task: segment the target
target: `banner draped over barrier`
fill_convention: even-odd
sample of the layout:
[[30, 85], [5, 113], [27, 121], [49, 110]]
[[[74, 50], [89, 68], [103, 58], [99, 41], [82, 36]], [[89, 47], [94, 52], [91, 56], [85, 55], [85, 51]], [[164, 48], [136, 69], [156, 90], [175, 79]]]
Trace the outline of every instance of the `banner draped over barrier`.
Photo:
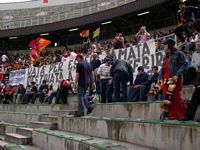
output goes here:
[[[73, 84], [75, 80], [76, 66], [76, 60], [68, 60], [64, 62], [60, 62], [45, 66], [28, 68], [23, 71], [23, 70], [16, 71], [12, 71], [10, 74], [9, 83], [13, 85], [18, 85], [16, 84], [23, 83], [26, 87], [32, 81], [36, 82], [36, 84], [41, 84], [43, 80], [47, 80], [47, 83], [52, 84], [56, 84], [60, 78], [66, 79], [70, 79], [71, 83]], [[123, 49], [115, 50], [113, 51], [113, 55], [118, 59], [122, 59], [126, 60], [130, 62], [133, 68], [133, 71], [134, 77], [137, 73], [137, 67], [142, 66], [146, 69], [144, 70], [148, 72], [152, 69], [150, 68], [155, 65], [161, 68], [161, 67], [163, 63], [163, 59], [165, 54], [164, 51], [162, 51], [155, 53], [155, 42], [153, 41], [149, 41], [146, 43], [137, 45]], [[103, 60], [105, 56], [101, 55], [99, 56], [100, 60]], [[89, 60], [89, 57], [85, 59]]]

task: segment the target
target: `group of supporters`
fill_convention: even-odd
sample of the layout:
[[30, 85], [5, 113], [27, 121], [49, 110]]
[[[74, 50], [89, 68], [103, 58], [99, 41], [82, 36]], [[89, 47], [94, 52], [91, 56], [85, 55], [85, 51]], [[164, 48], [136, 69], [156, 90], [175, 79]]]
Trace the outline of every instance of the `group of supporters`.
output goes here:
[[[35, 82], [33, 82], [25, 88], [22, 83], [18, 85], [17, 90], [6, 82], [2, 82], [0, 86], [1, 96], [0, 100], [4, 103], [20, 103], [24, 104], [31, 103], [33, 104], [37, 101], [51, 104], [54, 100], [54, 103], [59, 104], [59, 103], [66, 104], [68, 103], [67, 99], [70, 90], [73, 93], [77, 93], [78, 99], [78, 112], [75, 116], [84, 116], [84, 106], [88, 109], [87, 114], [91, 113], [93, 109], [92, 105], [95, 94], [98, 96], [98, 101], [102, 103], [123, 102], [151, 101], [164, 100], [163, 107], [164, 111], [162, 119], [179, 119], [192, 120], [198, 106], [198, 102], [200, 77], [200, 39], [199, 20], [194, 21], [194, 15], [198, 9], [198, 8], [190, 6], [185, 6], [184, 2], [179, 2], [178, 21], [179, 25], [174, 31], [177, 38], [177, 41], [170, 37], [156, 39], [156, 47], [155, 52], [166, 50], [166, 54], [162, 68], [159, 71], [158, 66], [153, 66], [150, 74], [146, 72], [144, 66], [139, 66], [137, 69], [138, 73], [134, 79], [133, 74], [133, 67], [128, 61], [115, 58], [112, 52], [117, 49], [125, 48], [128, 46], [134, 46], [131, 42], [128, 45], [121, 33], [118, 33], [111, 42], [106, 42], [102, 45], [98, 43], [96, 44], [91, 44], [89, 40], [84, 44], [85, 49], [82, 51], [75, 52], [71, 50], [64, 53], [56, 52], [50, 55], [41, 62], [39, 62], [34, 66], [44, 65], [55, 62], [62, 61], [66, 61], [68, 58], [77, 60], [76, 73], [74, 87], [71, 87], [70, 82], [66, 79], [60, 79], [58, 88], [51, 85], [48, 85], [45, 80], [42, 83], [38, 88]], [[188, 84], [195, 84], [196, 90], [193, 94], [191, 102], [186, 111], [186, 104], [181, 98], [180, 93], [182, 89], [183, 83]], [[147, 42], [153, 38], [143, 25], [135, 36], [135, 44], [141, 44]], [[18, 69], [30, 67], [29, 63], [25, 61], [26, 57], [22, 57], [18, 56], [18, 62], [20, 62]], [[2, 56], [2, 71], [5, 71], [5, 67], [8, 63], [9, 57], [4, 54]], [[84, 59], [84, 55], [90, 55], [90, 62]], [[99, 54], [103, 53], [103, 62], [99, 58]], [[13, 70], [13, 68], [6, 67], [6, 69]], [[182, 34], [183, 31], [185, 35]]]

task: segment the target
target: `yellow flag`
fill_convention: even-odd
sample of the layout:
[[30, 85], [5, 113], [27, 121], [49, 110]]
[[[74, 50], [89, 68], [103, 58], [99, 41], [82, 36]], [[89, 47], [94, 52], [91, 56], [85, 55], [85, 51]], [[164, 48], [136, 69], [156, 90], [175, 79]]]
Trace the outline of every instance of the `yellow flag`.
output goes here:
[[95, 38], [99, 36], [100, 34], [100, 28], [97, 28], [93, 33], [93, 38]]

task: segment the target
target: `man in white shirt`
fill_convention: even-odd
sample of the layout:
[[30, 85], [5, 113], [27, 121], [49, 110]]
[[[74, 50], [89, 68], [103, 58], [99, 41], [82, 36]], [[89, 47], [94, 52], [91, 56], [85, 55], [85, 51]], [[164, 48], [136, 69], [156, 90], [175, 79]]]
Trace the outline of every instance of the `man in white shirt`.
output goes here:
[[97, 73], [98, 74], [100, 75], [100, 86], [101, 88], [100, 87], [101, 97], [101, 103], [113, 102], [112, 101], [112, 93], [113, 91], [111, 82], [110, 69], [112, 65], [112, 58], [107, 56], [106, 58], [105, 56], [104, 63], [98, 68]]
[[197, 50], [193, 53], [192, 58], [192, 65], [196, 68], [197, 72], [197, 80], [200, 80], [200, 36], [197, 40], [196, 38], [195, 49]]
[[1, 57], [2, 62], [5, 63], [6, 62], [8, 58], [7, 55], [3, 54]]

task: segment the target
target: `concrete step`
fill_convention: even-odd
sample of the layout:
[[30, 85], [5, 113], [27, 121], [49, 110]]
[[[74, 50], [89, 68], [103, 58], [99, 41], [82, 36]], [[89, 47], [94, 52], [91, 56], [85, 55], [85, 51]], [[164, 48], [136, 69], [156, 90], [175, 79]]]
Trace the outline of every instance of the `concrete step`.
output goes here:
[[22, 112], [14, 112], [4, 111], [0, 111], [0, 120], [4, 121], [5, 122], [9, 122], [22, 124], [26, 123], [24, 124], [30, 124], [28, 123], [32, 120], [38, 120], [40, 115], [42, 115], [42, 113], [38, 113]]
[[48, 114], [52, 114], [52, 111], [61, 110], [68, 110], [75, 109], [75, 111], [78, 107], [77, 104], [75, 105], [56, 104], [54, 105], [42, 104], [38, 105], [34, 104], [35, 105], [31, 104], [10, 104], [8, 105], [0, 104], [0, 110], [3, 111], [14, 112], [18, 112], [37, 113]]
[[6, 146], [8, 143], [4, 141], [0, 140], [0, 150], [6, 150]]
[[140, 118], [145, 119], [159, 119], [160, 115], [162, 111], [160, 107], [160, 104], [163, 102], [158, 101], [160, 102], [141, 102], [123, 103], [118, 103], [100, 104], [95, 104], [93, 111], [90, 115], [91, 116], [108, 117], [127, 118], [136, 119]]
[[57, 123], [58, 120], [58, 116], [46, 115], [41, 115], [39, 119], [39, 121], [46, 122]]
[[74, 109], [75, 110], [58, 110], [52, 111], [53, 116], [54, 115], [59, 115], [57, 116], [62, 115], [73, 115], [78, 111]]
[[16, 131], [17, 134], [23, 135], [29, 137], [33, 138], [32, 137], [33, 128], [17, 128]]
[[60, 116], [58, 120], [58, 128], [68, 132], [72, 132], [84, 135], [86, 135], [108, 139], [140, 145], [145, 147], [149, 147], [152, 149], [176, 149], [187, 150], [191, 148], [191, 146], [193, 150], [198, 150], [200, 143], [200, 123], [192, 122], [169, 121], [149, 120], [138, 119], [136, 120], [132, 119], [120, 118], [98, 117], [94, 117], [88, 116], [77, 118], [64, 116]]
[[16, 133], [17, 128], [24, 127], [26, 127], [26, 125], [22, 124], [11, 123], [7, 122], [0, 122], [0, 135], [5, 135], [5, 133]]
[[26, 145], [30, 143], [31, 143], [31, 138], [26, 136], [14, 133], [6, 133], [5, 136], [5, 141], [6, 141], [20, 145]]
[[57, 128], [57, 123], [46, 122], [32, 121], [31, 121], [29, 125], [30, 128], [45, 128], [53, 130], [56, 130]]
[[130, 149], [129, 149], [125, 146], [121, 145], [118, 143], [114, 144], [108, 140], [104, 141], [91, 137], [75, 134], [67, 132], [58, 131], [54, 130], [42, 129], [37, 129], [33, 131], [33, 144], [43, 149], [53, 150], [57, 149], [58, 150], [86, 150], [84, 149], [91, 150], [134, 150], [132, 149], [133, 147]]

